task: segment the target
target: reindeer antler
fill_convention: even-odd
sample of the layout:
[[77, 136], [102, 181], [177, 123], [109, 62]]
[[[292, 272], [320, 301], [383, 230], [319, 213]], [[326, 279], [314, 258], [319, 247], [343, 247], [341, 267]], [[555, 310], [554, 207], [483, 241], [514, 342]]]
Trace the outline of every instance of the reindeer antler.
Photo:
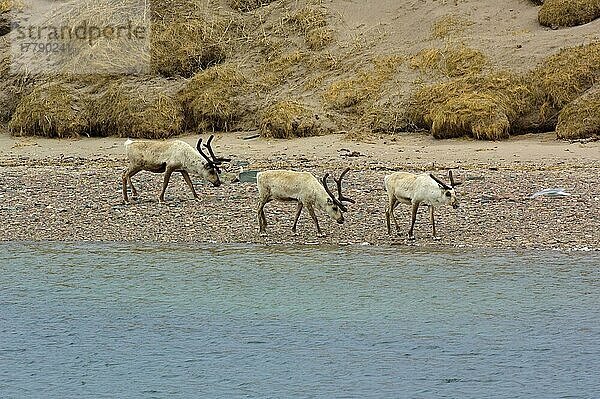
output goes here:
[[436, 177], [431, 173], [430, 172], [430, 177], [440, 185], [443, 189], [447, 190], [451, 190], [453, 188], [451, 187], [450, 187], [445, 183]]
[[345, 201], [351, 203], [356, 203], [353, 199], [343, 196], [342, 191], [342, 180], [344, 176], [351, 168], [346, 168], [341, 174], [339, 179], [336, 179], [333, 175], [332, 178], [336, 183], [338, 191], [338, 197], [336, 198], [330, 190], [327, 184], [327, 178], [329, 177], [329, 173], [326, 173], [322, 179], [323, 185], [326, 191], [335, 204], [344, 212], [347, 212], [347, 207], [342, 203]]
[[341, 174], [339, 178], [340, 179], [334, 179], [336, 178], [332, 176], [337, 185], [338, 191], [338, 198], [340, 203], [343, 201], [349, 202], [351, 203], [355, 203], [356, 201], [347, 197], [343, 196], [342, 191], [342, 180], [344, 176], [350, 169], [348, 166]]
[[211, 135], [204, 146], [206, 147], [213, 160], [214, 165], [221, 165], [223, 161], [224, 162], [228, 162], [232, 160], [228, 158], [217, 158], [214, 153], [211, 147], [211, 142], [215, 135]]
[[463, 184], [464, 180], [464, 177], [462, 181], [455, 182], [453, 175], [452, 170], [449, 170], [449, 177], [451, 184], [452, 188], [453, 188], [462, 184]]
[[215, 168], [216, 168], [216, 164], [202, 151], [202, 145], [201, 147], [202, 142], [202, 138], [200, 137], [197, 143], [196, 147], [199, 152], [204, 159], [206, 160], [209, 165]]
[[335, 204], [344, 212], [348, 209], [333, 195], [328, 186], [327, 181], [328, 176], [329, 178], [329, 173], [325, 173], [324, 177], [322, 179], [322, 183], [327, 193]]

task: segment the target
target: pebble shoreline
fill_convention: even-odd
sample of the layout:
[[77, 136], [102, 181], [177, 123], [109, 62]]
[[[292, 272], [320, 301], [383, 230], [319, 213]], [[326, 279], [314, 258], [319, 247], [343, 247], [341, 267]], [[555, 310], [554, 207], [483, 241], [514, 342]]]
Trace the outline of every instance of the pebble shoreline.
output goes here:
[[[255, 184], [229, 182], [237, 173], [233, 164], [223, 177], [225, 184], [217, 188], [193, 178], [200, 198], [194, 201], [180, 174], [174, 174], [166, 194], [166, 204], [157, 203], [163, 175], [141, 172], [134, 179], [140, 195], [138, 203], [123, 204], [120, 178], [125, 165], [122, 159], [102, 158], [61, 158], [40, 159], [4, 159], [0, 167], [0, 204], [1, 241], [46, 241], [231, 243], [353, 245], [394, 245], [439, 248], [552, 249], [567, 251], [600, 251], [598, 237], [600, 208], [599, 165], [559, 165], [513, 164], [505, 168], [462, 165], [463, 170], [457, 171], [465, 180], [458, 190], [460, 208], [436, 207], [436, 221], [439, 240], [432, 239], [426, 206], [420, 208], [415, 227], [416, 241], [406, 239], [410, 218], [410, 208], [401, 204], [396, 210], [396, 216], [404, 232], [388, 236], [385, 221], [386, 196], [382, 181], [393, 165], [354, 162], [353, 168], [345, 180], [344, 194], [356, 200], [346, 215], [346, 222], [340, 226], [321, 212], [316, 213], [326, 237], [318, 238], [311, 220], [305, 211], [300, 218], [297, 236], [291, 233], [295, 204], [271, 202], [265, 208], [268, 223], [268, 237], [259, 237], [256, 217], [257, 189]], [[348, 164], [347, 159], [313, 161], [305, 160], [298, 170], [308, 170], [320, 176], [326, 171], [340, 171]], [[554, 187], [565, 188], [572, 196], [558, 198], [546, 197], [528, 198], [533, 192]], [[258, 170], [283, 167], [281, 161], [264, 159], [249, 166]]]

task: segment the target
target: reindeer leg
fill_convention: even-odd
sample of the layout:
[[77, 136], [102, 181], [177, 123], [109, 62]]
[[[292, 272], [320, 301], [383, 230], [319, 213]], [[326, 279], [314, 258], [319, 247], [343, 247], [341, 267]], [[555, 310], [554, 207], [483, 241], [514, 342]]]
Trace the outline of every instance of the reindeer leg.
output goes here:
[[395, 218], [394, 211], [395, 208], [397, 204], [397, 200], [396, 199], [393, 195], [389, 197], [388, 209], [386, 209], [386, 221], [388, 233], [388, 235], [391, 235], [391, 226], [390, 219], [393, 220], [393, 221], [396, 226], [396, 230], [398, 231], [398, 226]]
[[122, 176], [123, 194], [124, 200], [125, 202], [129, 202], [129, 200], [127, 192], [127, 187], [128, 183], [131, 186], [132, 190], [132, 196], [133, 198], [137, 198], [137, 192], [130, 178], [142, 170], [138, 168], [133, 168], [133, 169], [130, 167], [124, 172]]
[[264, 211], [264, 207], [265, 205], [268, 201], [268, 199], [261, 198], [258, 208], [259, 235], [263, 236], [267, 236], [266, 229], [267, 222], [266, 217]]
[[162, 203], [164, 202], [164, 195], [170, 179], [173, 170], [168, 168], [165, 171], [165, 175], [163, 183], [163, 185], [161, 193], [159, 197], [159, 202]]
[[142, 170], [140, 169], [135, 169], [134, 171], [129, 173], [128, 176], [128, 184], [130, 185], [132, 192], [132, 197], [135, 199], [139, 198], [138, 197], [138, 193], [132, 181], [132, 177]]
[[324, 234], [323, 234], [320, 228], [313, 206], [307, 204], [306, 206], [311, 217], [312, 218], [317, 230], [317, 236], [319, 237], [323, 237], [326, 235]]
[[192, 192], [195, 199], [198, 199], [199, 197], [196, 192], [188, 172], [184, 170], [182, 170], [180, 171], [185, 181]]
[[128, 178], [129, 169], [127, 169], [122, 175], [122, 191], [124, 202], [129, 202], [129, 200], [127, 190], [127, 185], [129, 177]]
[[420, 203], [417, 202], [412, 204], [412, 205], [411, 226], [408, 235], [409, 235], [409, 239], [415, 239], [414, 234], [414, 227], [416, 219], [417, 211], [420, 204]]
[[433, 239], [439, 239], [436, 235], [435, 221], [434, 218], [434, 208], [431, 204], [429, 207], [430, 219], [432, 227], [432, 235]]
[[297, 223], [301, 213], [303, 206], [302, 202], [298, 202], [296, 215], [295, 216], [294, 225], [293, 223], [292, 231], [295, 235], [296, 233]]
[[138, 194], [136, 189], [131, 179], [131, 174], [128, 178], [128, 183], [131, 188], [132, 192], [132, 198], [136, 199], [137, 197], [138, 199]]

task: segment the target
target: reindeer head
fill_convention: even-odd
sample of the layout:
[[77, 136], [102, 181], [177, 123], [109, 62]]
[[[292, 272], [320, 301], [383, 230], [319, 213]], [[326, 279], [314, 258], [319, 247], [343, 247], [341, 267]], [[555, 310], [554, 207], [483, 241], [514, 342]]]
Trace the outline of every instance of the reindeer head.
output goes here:
[[201, 156], [208, 162], [203, 165], [200, 173], [202, 177], [211, 183], [216, 187], [220, 186], [221, 183], [219, 177], [220, 170], [219, 167], [222, 163], [230, 161], [230, 159], [224, 158], [217, 158], [214, 153], [210, 145], [214, 135], [211, 135], [204, 146], [208, 151], [211, 157], [210, 159], [203, 151], [202, 148], [202, 138], [200, 138], [198, 142], [196, 147]]
[[458, 208], [459, 204], [454, 187], [462, 183], [455, 183], [452, 172], [453, 171], [449, 170], [449, 174], [450, 186], [449, 186], [431, 173], [430, 176], [439, 186], [442, 191], [439, 201], [440, 204], [446, 204], [451, 205], [454, 209]]
[[332, 175], [333, 180], [336, 182], [338, 191], [338, 196], [337, 198], [333, 195], [328, 186], [327, 180], [329, 173], [325, 174], [322, 180], [323, 185], [329, 197], [327, 200], [325, 209], [324, 209], [327, 214], [334, 219], [341, 225], [344, 221], [343, 212], [347, 212], [347, 209], [343, 202], [355, 203], [355, 201], [349, 198], [343, 196], [342, 191], [342, 182], [343, 176], [350, 170], [347, 167], [341, 174], [339, 179], [335, 179]]

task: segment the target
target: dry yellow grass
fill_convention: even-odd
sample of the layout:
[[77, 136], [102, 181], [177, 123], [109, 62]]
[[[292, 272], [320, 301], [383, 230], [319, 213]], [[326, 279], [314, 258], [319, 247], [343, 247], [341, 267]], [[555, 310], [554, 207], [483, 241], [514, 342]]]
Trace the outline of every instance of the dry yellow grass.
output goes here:
[[325, 104], [330, 108], [341, 110], [351, 108], [359, 105], [365, 102], [372, 102], [379, 99], [382, 85], [392, 77], [404, 60], [402, 56], [383, 56], [373, 60], [372, 67], [360, 70], [352, 77], [345, 79], [340, 79], [330, 84], [322, 94], [322, 98]]
[[264, 90], [268, 90], [284, 82], [292, 75], [299, 71], [305, 71], [304, 61], [310, 56], [304, 51], [293, 51], [291, 52], [282, 54], [272, 57], [272, 59], [260, 66], [258, 79], [258, 83], [262, 88]]
[[422, 50], [409, 59], [411, 68], [420, 70], [426, 73], [439, 72], [448, 77], [455, 77], [481, 73], [487, 64], [487, 57], [479, 51], [462, 45], [448, 45], [443, 49], [431, 48]]
[[192, 127], [204, 130], [229, 129], [231, 125], [244, 111], [240, 99], [249, 89], [248, 81], [237, 65], [220, 64], [198, 73], [189, 80], [180, 94], [181, 99], [188, 115], [188, 122]]
[[432, 25], [431, 31], [434, 38], [442, 39], [447, 38], [451, 36], [457, 36], [466, 31], [469, 26], [473, 25], [473, 22], [463, 17], [449, 14], [441, 17], [434, 21]]
[[460, 137], [466, 135], [471, 136], [477, 139], [498, 140], [508, 138], [510, 125], [505, 106], [492, 94], [486, 94], [474, 92], [451, 98], [441, 107], [431, 114], [431, 133], [436, 138]]
[[251, 11], [269, 4], [276, 0], [230, 0], [229, 3], [231, 7], [235, 9], [240, 11], [245, 12]]
[[327, 24], [327, 18], [328, 12], [325, 7], [317, 5], [307, 5], [296, 10], [287, 16], [288, 21], [296, 26], [296, 28], [302, 32], [306, 32], [312, 29], [320, 27], [325, 27]]
[[226, 59], [225, 48], [217, 38], [212, 37], [213, 31], [208, 29], [206, 21], [193, 18], [189, 21], [165, 22], [156, 22], [153, 29], [151, 52], [151, 59], [153, 71], [167, 77], [190, 77], [199, 70], [221, 63]]
[[237, 41], [247, 35], [244, 15], [222, 6], [219, 2], [198, 0], [163, 0], [151, 2], [152, 17], [151, 44], [151, 55], [153, 72], [169, 77], [191, 77], [197, 72], [223, 62], [230, 56]]
[[540, 95], [545, 97], [545, 101], [553, 108], [559, 110], [581, 95], [600, 79], [600, 41], [587, 45], [563, 49], [558, 53], [548, 58], [540, 65], [532, 70], [528, 76], [532, 83], [540, 89]]
[[89, 114], [92, 135], [105, 136], [115, 135], [120, 137], [143, 138], [157, 139], [170, 137], [182, 133], [184, 128], [184, 112], [181, 103], [177, 100], [171, 83], [163, 79], [154, 79], [149, 81], [121, 79], [123, 80], [112, 80], [100, 88], [90, 101]]
[[7, 12], [11, 10], [13, 6], [13, 1], [9, 0], [0, 0], [0, 14], [6, 13]]
[[447, 82], [423, 87], [416, 92], [409, 108], [409, 118], [414, 125], [431, 130], [434, 137], [439, 138], [457, 137], [466, 135], [481, 139], [497, 140], [508, 137], [510, 130], [510, 124], [523, 114], [531, 110], [535, 101], [533, 94], [528, 84], [522, 77], [506, 72], [501, 72], [483, 76], [469, 76], [460, 78]]
[[303, 34], [306, 45], [312, 50], [321, 50], [334, 40], [334, 30], [328, 27], [328, 12], [325, 7], [318, 5], [306, 5], [289, 14], [286, 19], [290, 23], [299, 31]]
[[23, 0], [0, 0], [0, 14], [6, 13], [12, 10], [19, 9], [21, 9], [24, 5], [24, 4]]
[[286, 138], [316, 136], [331, 133], [333, 129], [333, 125], [325, 118], [321, 117], [308, 105], [300, 102], [288, 100], [283, 100], [275, 103], [267, 107], [262, 113], [260, 127], [261, 136], [265, 137], [280, 138]]
[[305, 32], [305, 42], [309, 49], [314, 50], [320, 50], [322, 49], [334, 41], [334, 35], [335, 33], [333, 29], [326, 27], [318, 27]]
[[382, 132], [391, 133], [411, 131], [416, 130], [416, 128], [409, 119], [407, 112], [408, 103], [402, 99], [391, 98], [384, 101], [379, 101], [371, 104], [365, 108], [363, 116], [360, 122], [361, 126], [366, 126], [374, 132]]
[[10, 132], [15, 136], [34, 135], [62, 138], [79, 136], [88, 130], [88, 122], [84, 115], [84, 105], [80, 100], [76, 91], [61, 82], [47, 82], [36, 85], [33, 90], [20, 101], [8, 125]]
[[552, 27], [566, 27], [580, 25], [590, 22], [600, 17], [600, 0], [545, 0], [539, 12], [538, 17], [540, 24]]
[[600, 84], [596, 87], [563, 108], [560, 112], [556, 129], [558, 139], [581, 139], [593, 137], [600, 137]]

